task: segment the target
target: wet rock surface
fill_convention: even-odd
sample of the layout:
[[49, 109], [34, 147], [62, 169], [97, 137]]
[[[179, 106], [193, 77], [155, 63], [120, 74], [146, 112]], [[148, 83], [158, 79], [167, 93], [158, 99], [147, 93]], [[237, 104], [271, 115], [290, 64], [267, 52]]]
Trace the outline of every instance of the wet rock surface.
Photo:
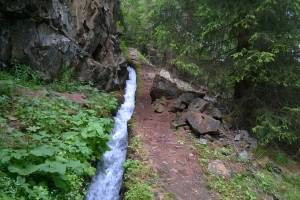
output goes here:
[[69, 66], [74, 67], [78, 78], [83, 81], [93, 81], [99, 89], [103, 89], [110, 90], [123, 84], [127, 76], [125, 60], [121, 55], [118, 46], [118, 41], [115, 23], [117, 20], [117, 14], [119, 5], [117, 0], [109, 1], [102, 0], [98, 1], [90, 0], [34, 0], [26, 1], [18, 0], [12, 1], [0, 0], [0, 44], [1, 48], [0, 53], [0, 67], [9, 67], [11, 63], [16, 62], [29, 65], [42, 73], [45, 79], [54, 79], [58, 77], [62, 71], [62, 66]]

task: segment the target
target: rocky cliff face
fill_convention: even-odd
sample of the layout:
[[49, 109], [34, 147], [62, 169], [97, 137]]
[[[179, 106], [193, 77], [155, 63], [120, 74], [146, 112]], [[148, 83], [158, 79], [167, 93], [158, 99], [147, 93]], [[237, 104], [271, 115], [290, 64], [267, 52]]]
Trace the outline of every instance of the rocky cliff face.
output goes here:
[[8, 67], [10, 63], [15, 62], [25, 63], [42, 72], [46, 79], [55, 79], [61, 72], [62, 66], [71, 66], [75, 68], [78, 78], [83, 81], [92, 81], [101, 89], [110, 90], [122, 84], [126, 78], [127, 74], [125, 59], [122, 57], [118, 47], [118, 40], [115, 26], [119, 4], [118, 0], [15, 0], [0, 0], [0, 66], [4, 67]]

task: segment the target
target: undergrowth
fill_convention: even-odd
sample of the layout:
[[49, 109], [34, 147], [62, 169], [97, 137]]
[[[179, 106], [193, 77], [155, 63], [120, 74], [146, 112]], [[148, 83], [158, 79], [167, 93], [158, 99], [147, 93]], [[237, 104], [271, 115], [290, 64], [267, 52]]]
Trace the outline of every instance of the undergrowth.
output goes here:
[[153, 187], [157, 178], [156, 174], [154, 173], [152, 169], [141, 160], [146, 156], [140, 138], [137, 136], [132, 136], [132, 129], [134, 125], [134, 121], [132, 119], [129, 124], [130, 134], [129, 144], [128, 149], [128, 158], [124, 165], [125, 172], [124, 179], [124, 187], [125, 191], [124, 196], [124, 200], [150, 200], [154, 199]]
[[[253, 162], [258, 162], [260, 167], [254, 167], [252, 162], [242, 162], [244, 170], [233, 174], [228, 180], [210, 173], [208, 170], [208, 164], [210, 160], [220, 160], [224, 162], [241, 163], [236, 157], [234, 151], [230, 147], [214, 148], [212, 146], [206, 145], [195, 144], [200, 156], [199, 161], [207, 176], [209, 187], [220, 194], [221, 199], [226, 200], [250, 200], [271, 198], [289, 200], [294, 200], [299, 199], [300, 193], [300, 175], [299, 170], [297, 173], [291, 172], [287, 169], [286, 170], [287, 165], [296, 165], [296, 163], [289, 159], [287, 155], [283, 155], [282, 151], [278, 151], [270, 153], [267, 153], [268, 151], [261, 147], [254, 153], [257, 160], [253, 160]], [[260, 162], [266, 160], [266, 162]]]
[[155, 177], [152, 170], [143, 163], [141, 161], [128, 159], [125, 163], [124, 165], [125, 171], [125, 186], [126, 190], [124, 198], [126, 200], [150, 200], [154, 199], [154, 196], [151, 185], [155, 179]]
[[[0, 72], [0, 188], [0, 200], [31, 200], [35, 199], [44, 200], [80, 200], [84, 199], [87, 183], [91, 176], [95, 174], [95, 163], [108, 148], [107, 144], [113, 124], [111, 113], [117, 108], [117, 100], [113, 95], [102, 93], [95, 89], [70, 80], [71, 76], [63, 74], [64, 78], [55, 82], [55, 86], [46, 84], [40, 77], [27, 66], [17, 65], [14, 70], [7, 72]], [[69, 91], [71, 84], [72, 90], [86, 97], [83, 103], [78, 103], [66, 97], [64, 93], [54, 92], [55, 87], [59, 91]]]

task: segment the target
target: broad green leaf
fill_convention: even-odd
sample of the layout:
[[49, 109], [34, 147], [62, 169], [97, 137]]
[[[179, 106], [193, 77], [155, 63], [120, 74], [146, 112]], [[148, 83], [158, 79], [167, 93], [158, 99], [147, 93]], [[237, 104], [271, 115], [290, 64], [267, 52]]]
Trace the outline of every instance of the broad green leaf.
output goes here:
[[38, 165], [38, 171], [42, 172], [51, 173], [57, 173], [63, 175], [64, 175], [66, 171], [67, 165], [61, 162], [55, 161], [51, 161], [47, 160], [45, 163]]
[[8, 166], [8, 170], [12, 173], [17, 173], [19, 175], [23, 176], [27, 176], [37, 171], [38, 171], [39, 167], [38, 165], [34, 165], [27, 163], [25, 163], [21, 165], [10, 165]]
[[58, 149], [55, 147], [48, 145], [42, 145], [44, 146], [40, 146], [35, 148], [30, 151], [31, 154], [35, 156], [42, 157], [47, 157], [52, 156], [56, 153]]

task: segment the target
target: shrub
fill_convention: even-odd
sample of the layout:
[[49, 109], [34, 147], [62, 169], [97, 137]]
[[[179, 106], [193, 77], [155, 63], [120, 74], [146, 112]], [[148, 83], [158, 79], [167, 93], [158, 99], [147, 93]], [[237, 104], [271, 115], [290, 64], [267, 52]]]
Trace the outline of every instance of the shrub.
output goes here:
[[255, 133], [262, 144], [267, 144], [279, 142], [283, 143], [294, 144], [298, 143], [300, 137], [299, 132], [300, 124], [299, 120], [300, 114], [300, 108], [285, 108], [278, 112], [274, 112], [266, 111], [260, 114], [257, 120], [257, 125], [253, 128], [253, 132]]

